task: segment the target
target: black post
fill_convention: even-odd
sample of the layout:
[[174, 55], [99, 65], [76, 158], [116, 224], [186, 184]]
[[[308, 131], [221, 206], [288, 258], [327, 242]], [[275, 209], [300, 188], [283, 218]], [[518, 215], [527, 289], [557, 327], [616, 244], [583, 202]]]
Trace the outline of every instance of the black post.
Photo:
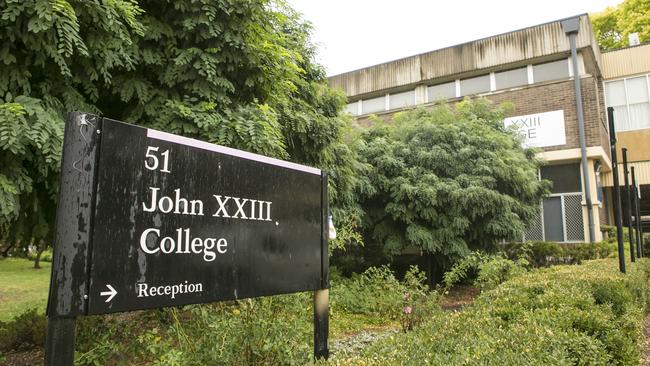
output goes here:
[[642, 223], [641, 216], [642, 218], [641, 213], [640, 192], [640, 188], [641, 187], [637, 186], [637, 216], [639, 217], [639, 221], [638, 226], [640, 234], [640, 242], [638, 243], [641, 249], [641, 257], [645, 257], [644, 236], [643, 221]]
[[56, 365], [74, 365], [75, 322], [75, 317], [51, 317], [48, 319], [47, 340], [45, 347], [45, 366]]
[[322, 228], [321, 247], [321, 288], [315, 291], [313, 300], [314, 316], [314, 358], [317, 359], [323, 358], [328, 359], [329, 355], [328, 342], [329, 320], [329, 261], [328, 252], [329, 230], [328, 184], [327, 172], [322, 172], [322, 191], [321, 201], [322, 213], [321, 224]]
[[74, 338], [76, 316], [85, 314], [87, 310], [90, 239], [92, 228], [92, 216], [97, 160], [99, 148], [101, 119], [89, 114], [81, 113], [72, 113], [67, 116], [65, 128], [56, 221], [53, 250], [52, 271], [47, 310], [48, 328], [45, 346], [45, 366], [74, 365]]
[[622, 152], [624, 168], [624, 179], [626, 202], [626, 217], [628, 221], [628, 235], [630, 246], [630, 250], [631, 262], [635, 262], [634, 236], [632, 222], [632, 211], [631, 207], [632, 203], [632, 199], [630, 190], [629, 179], [628, 180], [629, 173], [627, 161], [627, 149], [622, 147]]
[[639, 219], [638, 224], [638, 228], [640, 235], [639, 234], [640, 241], [638, 242], [637, 243], [641, 249], [641, 256], [645, 258], [644, 237], [644, 233], [643, 226], [641, 218], [641, 213], [640, 192], [640, 188], [637, 184], [637, 195], [636, 193], [637, 201], [637, 216]]
[[641, 231], [640, 208], [640, 204], [639, 200], [638, 189], [635, 176], [635, 169], [632, 165], [631, 170], [632, 185], [633, 203], [634, 203], [633, 210], [635, 218], [636, 240], [637, 258], [642, 256], [641, 242], [642, 244], [641, 237]]
[[622, 273], [626, 273], [624, 254], [624, 244], [622, 224], [622, 212], [619, 181], [617, 160], [616, 141], [616, 136], [613, 113], [613, 107], [608, 107], [607, 111], [609, 123], [610, 141], [610, 146], [613, 174], [613, 184], [615, 213], [615, 221], [617, 229], [618, 257], [619, 255], [619, 268]]

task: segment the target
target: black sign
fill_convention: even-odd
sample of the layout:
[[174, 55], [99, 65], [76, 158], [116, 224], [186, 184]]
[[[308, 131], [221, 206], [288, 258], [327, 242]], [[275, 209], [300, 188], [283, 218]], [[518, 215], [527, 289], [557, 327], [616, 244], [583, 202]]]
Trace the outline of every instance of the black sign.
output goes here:
[[[315, 290], [326, 286], [327, 268], [325, 229], [326, 190], [321, 170], [116, 121], [96, 118], [79, 140], [88, 147], [79, 149], [92, 169], [83, 169], [85, 161], [65, 159], [63, 164], [73, 165], [69, 172], [89, 181], [90, 189], [87, 250], [71, 252], [70, 243], [57, 243], [68, 256], [55, 253], [49, 312], [58, 315], [96, 314]], [[87, 274], [87, 281], [78, 280], [71, 290], [63, 290], [65, 279], [80, 273]], [[60, 301], [73, 303], [72, 307], [59, 305]], [[87, 144], [92, 136], [96, 143]], [[67, 214], [59, 209], [58, 216]], [[79, 306], [74, 305], [81, 295]]]

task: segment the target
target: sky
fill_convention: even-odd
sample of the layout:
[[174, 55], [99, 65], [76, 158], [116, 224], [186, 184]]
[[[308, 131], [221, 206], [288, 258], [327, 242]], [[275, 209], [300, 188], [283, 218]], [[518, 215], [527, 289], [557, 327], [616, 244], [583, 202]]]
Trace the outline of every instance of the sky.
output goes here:
[[312, 40], [318, 47], [317, 61], [325, 67], [329, 76], [454, 45], [584, 13], [600, 12], [609, 6], [620, 4], [621, 0], [458, 0], [288, 0], [289, 4], [314, 25]]

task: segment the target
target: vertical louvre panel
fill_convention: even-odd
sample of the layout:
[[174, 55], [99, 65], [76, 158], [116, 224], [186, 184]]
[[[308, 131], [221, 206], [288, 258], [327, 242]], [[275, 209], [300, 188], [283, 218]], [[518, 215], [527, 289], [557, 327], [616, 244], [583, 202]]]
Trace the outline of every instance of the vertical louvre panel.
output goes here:
[[578, 194], [574, 195], [564, 195], [564, 215], [566, 226], [566, 237], [567, 241], [584, 241], [584, 225], [583, 221], [582, 198], [582, 194]]

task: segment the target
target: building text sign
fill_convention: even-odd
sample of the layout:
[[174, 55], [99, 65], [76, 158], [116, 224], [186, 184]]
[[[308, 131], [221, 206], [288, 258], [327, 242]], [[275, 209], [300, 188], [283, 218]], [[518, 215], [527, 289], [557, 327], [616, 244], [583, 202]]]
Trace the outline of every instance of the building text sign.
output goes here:
[[[70, 293], [51, 290], [48, 311], [61, 315], [87, 315], [189, 304], [321, 289], [326, 270], [323, 260], [328, 251], [323, 246], [323, 179], [321, 170], [116, 121], [97, 118], [92, 125], [96, 130], [92, 137], [98, 141], [94, 160], [95, 165], [90, 183], [90, 210], [88, 244], [82, 261], [75, 251], [76, 261], [85, 264], [86, 268], [72, 271], [87, 274], [87, 281], [78, 281]], [[68, 311], [57, 305], [57, 301], [68, 301], [65, 296], [83, 297], [79, 306]], [[53, 264], [53, 287], [66, 276], [64, 267], [59, 274]], [[73, 160], [77, 170], [84, 164]]]
[[523, 145], [527, 147], [545, 147], [562, 145], [566, 144], [565, 125], [564, 114], [563, 110], [554, 111], [527, 115], [507, 118], [504, 121], [505, 127], [510, 127], [515, 129], [522, 139]]

